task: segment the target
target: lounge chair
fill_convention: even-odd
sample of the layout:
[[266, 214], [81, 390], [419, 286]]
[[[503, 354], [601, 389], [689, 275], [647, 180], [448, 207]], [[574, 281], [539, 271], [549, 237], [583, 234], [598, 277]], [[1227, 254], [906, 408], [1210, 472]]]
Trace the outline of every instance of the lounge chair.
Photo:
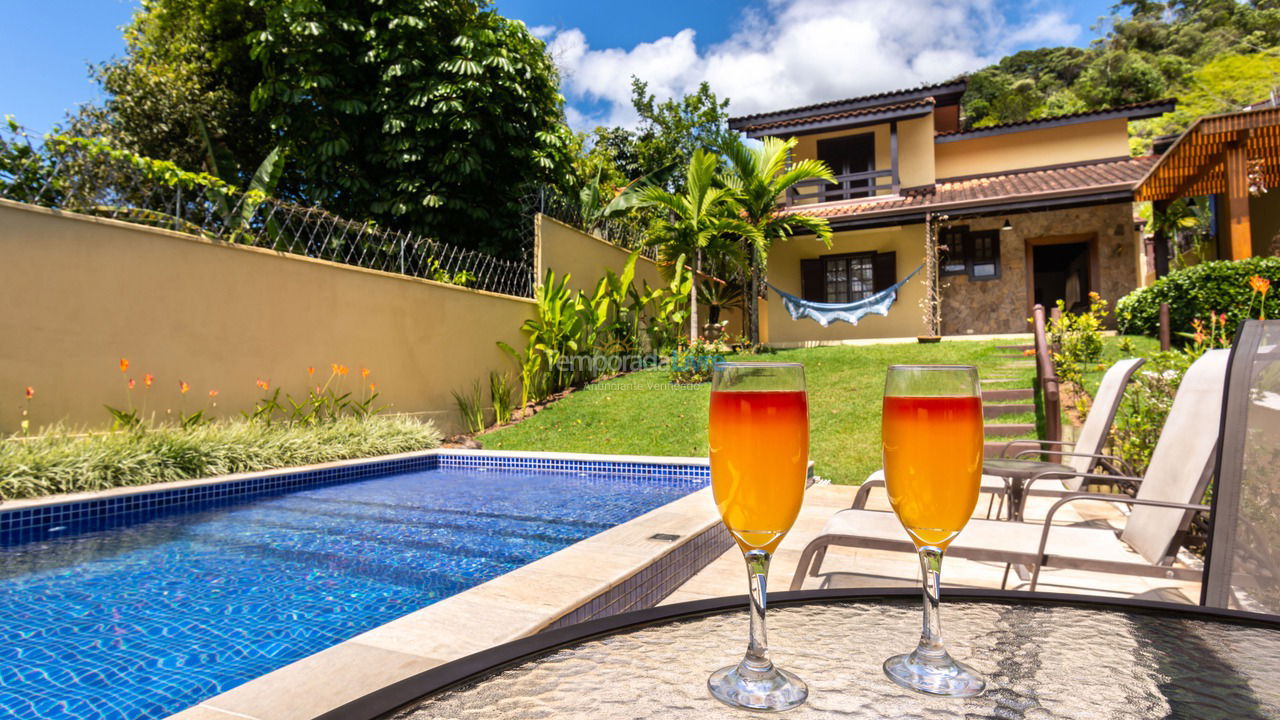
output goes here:
[[[1035, 590], [1042, 567], [1047, 567], [1184, 579], [1199, 579], [1200, 570], [1172, 567], [1172, 561], [1195, 512], [1210, 509], [1199, 503], [1212, 473], [1229, 350], [1211, 350], [1196, 361], [1186, 373], [1158, 441], [1144, 478], [1126, 477], [1138, 487], [1137, 496], [1079, 493], [1057, 500], [1042, 523], [973, 519], [949, 547], [947, 555], [981, 561], [991, 561], [1030, 567], [1030, 590]], [[829, 545], [908, 552], [916, 551], [894, 513], [851, 508], [835, 513], [821, 534], [804, 549], [790, 588], [799, 590], [807, 573], [816, 576]], [[1054, 525], [1054, 515], [1067, 503], [1106, 502], [1133, 506], [1123, 530], [1118, 533], [1110, 528]], [[1074, 473], [1080, 479], [1113, 482], [1116, 477], [1091, 473]]]
[[[1133, 470], [1121, 459], [1102, 452], [1126, 387], [1135, 371], [1146, 361], [1142, 357], [1119, 360], [1106, 371], [1095, 394], [1094, 402], [1075, 442], [1044, 440], [1017, 440], [1004, 444], [1000, 458], [985, 459], [981, 491], [1000, 497], [1001, 509], [1008, 497], [1011, 519], [1020, 519], [1026, 495], [1024, 489], [1030, 478], [1060, 480], [1060, 483], [1041, 483], [1031, 493], [1040, 496], [1060, 497], [1079, 492], [1084, 482], [1082, 475], [1104, 469], [1109, 477], [1134, 475]], [[864, 508], [872, 489], [885, 486], [883, 470], [877, 470], [868, 477], [855, 496], [852, 507], [856, 509]], [[1010, 459], [1005, 457], [1011, 448], [1030, 443], [1038, 444], [1041, 448], [1023, 450]], [[1025, 458], [1042, 454], [1067, 462], [1042, 462]]]

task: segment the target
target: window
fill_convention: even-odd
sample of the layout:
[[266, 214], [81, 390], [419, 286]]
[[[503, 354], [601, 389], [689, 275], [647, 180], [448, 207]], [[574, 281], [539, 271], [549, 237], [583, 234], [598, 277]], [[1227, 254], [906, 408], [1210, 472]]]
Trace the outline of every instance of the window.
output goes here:
[[829, 257], [823, 258], [823, 265], [825, 284], [826, 302], [851, 302], [872, 294], [874, 285], [872, 255], [855, 255], [857, 256]]
[[819, 302], [844, 303], [857, 301], [889, 287], [896, 282], [896, 254], [892, 252], [863, 252], [823, 256], [801, 261], [802, 295], [804, 299]]
[[872, 172], [875, 168], [874, 133], [863, 133], [854, 135], [832, 138], [817, 141], [816, 148], [818, 158], [829, 166], [839, 182], [825, 185], [825, 191], [819, 199], [823, 201], [867, 197], [873, 194], [872, 182], [870, 178], [840, 180], [842, 176]]
[[1000, 230], [978, 231], [970, 231], [966, 225], [942, 229], [939, 237], [940, 243], [943, 247], [940, 275], [966, 275], [972, 280], [983, 280], [998, 279], [1000, 275], [999, 253], [1000, 247]]

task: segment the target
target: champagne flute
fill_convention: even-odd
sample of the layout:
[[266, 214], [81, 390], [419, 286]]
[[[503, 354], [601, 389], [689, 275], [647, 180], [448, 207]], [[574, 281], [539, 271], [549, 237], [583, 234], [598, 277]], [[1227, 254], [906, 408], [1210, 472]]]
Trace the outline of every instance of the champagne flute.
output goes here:
[[776, 667], [769, 658], [765, 620], [767, 572], [771, 556], [796, 519], [804, 494], [808, 459], [808, 420], [803, 368], [799, 363], [724, 362], [714, 365], [710, 407], [709, 440], [713, 494], [722, 519], [744, 554], [748, 571], [751, 603], [749, 642], [742, 662], [716, 671], [708, 679], [710, 694], [728, 705], [747, 709], [781, 711], [801, 705], [809, 695], [807, 685], [792, 673]]
[[897, 366], [889, 367], [884, 390], [882, 436], [886, 489], [894, 511], [916, 546], [924, 579], [924, 608], [923, 629], [918, 647], [910, 653], [891, 657], [883, 664], [884, 673], [898, 685], [924, 693], [952, 697], [971, 697], [984, 692], [986, 681], [977, 671], [952, 659], [942, 641], [939, 614], [940, 569], [943, 553], [967, 523], [975, 507], [980, 487], [984, 437], [979, 378], [974, 366]]

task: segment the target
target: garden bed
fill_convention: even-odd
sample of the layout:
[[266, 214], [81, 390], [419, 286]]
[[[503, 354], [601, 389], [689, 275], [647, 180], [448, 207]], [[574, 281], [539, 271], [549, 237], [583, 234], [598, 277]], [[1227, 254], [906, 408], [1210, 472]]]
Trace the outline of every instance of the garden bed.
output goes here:
[[53, 431], [27, 438], [16, 437], [0, 441], [0, 498], [7, 499], [96, 490], [275, 469], [434, 448], [441, 438], [434, 425], [406, 417], [343, 417], [318, 424], [267, 423], [240, 421], [213, 422], [190, 428], [166, 427], [84, 435]]

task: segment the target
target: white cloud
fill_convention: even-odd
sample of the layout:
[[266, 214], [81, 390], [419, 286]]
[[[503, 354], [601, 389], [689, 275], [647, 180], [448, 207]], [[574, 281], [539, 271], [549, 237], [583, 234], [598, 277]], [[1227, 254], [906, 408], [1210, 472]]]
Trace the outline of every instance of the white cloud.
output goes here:
[[1072, 42], [1082, 30], [1058, 12], [1045, 12], [1021, 24], [1009, 24], [990, 0], [771, 0], [765, 9], [743, 11], [730, 38], [716, 45], [699, 49], [693, 28], [630, 48], [593, 49], [582, 30], [538, 28], [562, 74], [563, 89], [571, 104], [587, 104], [605, 109], [591, 117], [571, 108], [570, 125], [581, 130], [599, 124], [631, 125], [637, 120], [630, 103], [630, 77], [639, 77], [659, 99], [689, 93], [706, 80], [718, 96], [731, 98], [730, 112], [742, 115], [941, 81], [993, 62], [1013, 48], [1030, 44], [1060, 44]]

